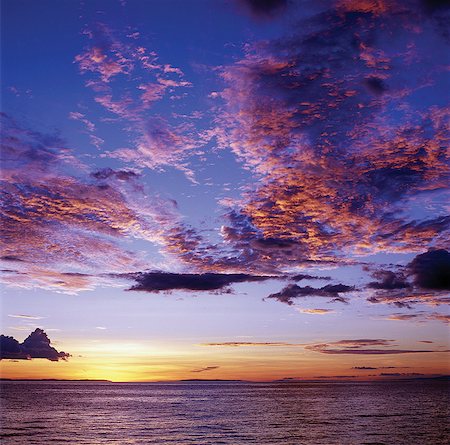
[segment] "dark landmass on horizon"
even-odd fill
[[[12,382],[18,381],[18,382],[22,381],[43,382],[89,382],[100,383],[98,382],[107,383],[114,383],[110,380],[102,379],[51,379],[53,378],[45,379],[22,379],[4,378],[0,378],[0,382],[3,381],[14,381]]]
[[[0,382],[73,382],[96,383],[129,383],[133,384],[146,383],[169,384],[176,383],[260,383],[264,384],[271,383],[339,383],[351,382],[354,383],[363,382],[382,382],[405,381],[435,380],[440,381],[450,381],[450,375],[444,375],[440,376],[429,376],[413,377],[389,376],[388,378],[368,379],[333,379],[332,377],[329,379],[282,379],[263,381],[257,381],[234,379],[187,379],[168,381],[121,381],[115,382],[110,380],[100,379],[22,379],[0,378]]]
[[[247,383],[245,382],[252,383],[252,381],[237,379],[181,379],[183,380],[173,381],[176,382],[223,382],[242,382]]]

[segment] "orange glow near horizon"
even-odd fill
[[[316,379],[331,380],[336,379],[375,380],[391,378],[404,378],[421,376],[442,375],[448,373],[448,355],[443,352],[420,354],[366,355],[362,356],[346,354],[338,355],[321,354],[290,346],[284,347],[202,347],[194,344],[191,348],[177,349],[155,350],[151,353],[141,345],[123,344],[111,346],[99,344],[75,354],[66,361],[53,362],[43,359],[21,360],[0,360],[0,374],[2,378],[13,379],[109,380],[115,382],[171,381],[193,379],[268,381],[282,379],[312,380]]]

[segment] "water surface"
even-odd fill
[[[379,444],[448,444],[448,419],[449,414],[448,383],[435,381],[411,381],[407,382],[339,383],[190,383],[155,384],[64,382],[3,382],[1,394],[2,420],[1,443],[5,445],[20,444],[85,444],[89,445],[104,444],[193,444],[197,445],[282,444],[288,445]]]

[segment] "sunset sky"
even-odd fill
[[[2,237],[1,333],[18,341],[2,339],[0,369],[2,378],[108,379],[115,381],[148,381],[190,379],[377,379],[448,374],[450,277],[449,154],[449,10],[447,1],[400,0],[5,0],[1,1]]]

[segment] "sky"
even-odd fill
[[[86,0],[5,0],[1,2],[2,233],[0,370],[3,378],[107,379],[114,381],[166,381],[184,379],[240,379],[258,381],[285,379],[385,379],[448,375],[450,278],[449,153],[449,2],[425,0]]]

